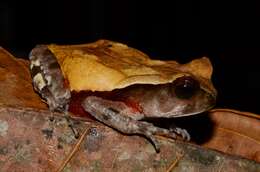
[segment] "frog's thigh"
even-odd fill
[[[83,102],[82,105],[85,110],[98,120],[109,126],[119,130],[120,131],[127,134],[138,134],[147,135],[152,134],[165,135],[173,138],[177,138],[175,134],[169,130],[157,127],[150,123],[144,121],[140,121],[136,120],[137,116],[137,115],[132,112],[131,109],[121,102],[116,102],[108,100],[103,99],[99,97],[92,96],[88,96]],[[141,116],[143,115],[141,114],[137,114]]]
[[[98,115],[99,116],[108,116],[113,114],[108,113],[108,109],[112,109],[120,114],[121,115],[117,115],[121,118],[119,119],[124,119],[126,116],[132,119],[133,120],[138,120],[143,119],[144,115],[141,113],[133,112],[133,110],[124,103],[120,101],[113,101],[109,100],[94,96],[90,96],[85,99],[85,100],[82,104],[82,105],[86,111],[90,113],[94,117]]]
[[[153,124],[143,121],[139,121],[132,118],[129,108],[127,106],[120,102],[120,103],[107,100],[98,97],[92,96],[90,96],[84,100],[82,104],[83,108],[98,120],[109,126],[122,132],[126,134],[138,134],[146,136],[153,144],[158,152],[159,150],[159,145],[156,139],[153,135],[157,134],[160,135],[165,135],[172,138],[176,138],[176,134],[168,130],[154,126]],[[134,115],[133,112],[132,115]]]

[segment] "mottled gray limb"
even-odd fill
[[[39,45],[34,48],[30,53],[29,57],[30,61],[30,69],[32,77],[34,89],[46,100],[50,110],[53,111],[57,111],[64,112],[66,111],[66,107],[71,97],[69,88],[66,86],[64,77],[63,76],[60,66],[54,54],[50,51],[46,45]]]
[[[145,121],[139,121],[134,119],[129,115],[130,109],[129,107],[127,111],[126,109],[122,110],[122,106],[121,108],[119,103],[118,106],[113,106],[110,100],[106,100],[98,97],[92,96],[90,96],[85,99],[82,104],[83,108],[99,121],[113,128],[118,130],[123,133],[128,134],[133,134],[142,135],[149,139],[151,141],[155,148],[158,153],[160,149],[160,148],[159,144],[157,140],[154,136],[155,135],[161,135],[169,137],[175,139],[176,139],[177,135],[169,130],[157,127],[152,124]],[[127,112],[128,113],[127,115],[123,114]]]
[[[33,85],[35,90],[46,100],[48,105],[51,112],[57,111],[65,113],[66,118],[69,127],[70,127],[76,138],[80,136],[74,125],[72,120],[68,113],[68,104],[70,100],[71,95],[70,93],[70,89],[66,86],[64,77],[63,77],[61,69],[55,56],[48,48],[46,45],[38,45],[31,51],[29,56],[30,62],[30,69],[33,81]]]

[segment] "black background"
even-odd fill
[[[75,44],[91,42],[101,38],[109,39],[125,43],[142,51],[155,58],[176,60],[183,63],[198,57],[207,56],[211,59],[214,69],[213,81],[219,93],[217,107],[234,108],[240,110],[260,113],[260,106],[258,101],[260,85],[259,77],[260,69],[259,35],[260,5],[257,1],[228,2],[214,1],[189,1],[185,0],[179,1],[140,1],[127,0],[121,1],[92,0],[90,1],[85,0],[43,1],[36,0],[32,2],[18,1],[8,1],[2,0],[0,3],[0,42],[3,47],[18,57],[22,57],[26,58],[30,50],[37,44],[51,43],[66,44]]]

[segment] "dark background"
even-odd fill
[[[157,1],[135,1],[131,0],[117,1],[96,0],[50,1],[44,1],[36,0],[32,2],[6,0],[0,0],[0,45],[18,57],[22,57],[26,58],[30,50],[37,44],[51,43],[66,44],[75,44],[91,42],[101,38],[109,39],[125,43],[142,51],[154,58],[167,59],[173,59],[183,63],[198,57],[207,56],[211,59],[214,67],[213,81],[219,93],[217,107],[234,108],[240,110],[260,113],[259,96],[260,83],[259,79],[260,67],[259,37],[260,4],[255,1],[233,2],[209,1],[189,1],[185,0],[179,1]]]

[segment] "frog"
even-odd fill
[[[170,61],[152,60],[144,53],[120,43],[106,40],[100,40],[94,43],[75,45],[68,45],[64,46],[56,45],[39,45],[32,49],[29,55],[30,63],[30,69],[34,88],[46,102],[48,104],[50,111],[58,111],[68,115],[72,108],[73,100],[77,99],[77,95],[81,95],[77,106],[96,120],[126,135],[139,135],[143,136],[149,140],[155,148],[156,152],[160,152],[160,144],[156,136],[158,135],[176,139],[180,136],[184,140],[190,140],[190,136],[187,130],[175,126],[170,128],[159,127],[150,122],[149,119],[169,119],[195,115],[200,114],[214,107],[216,100],[217,92],[211,81],[212,67],[208,58],[197,59],[187,64],[182,65],[174,61]]]

